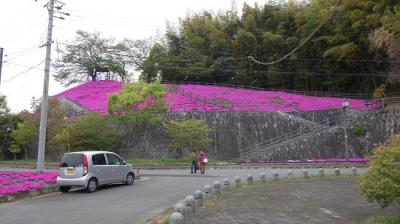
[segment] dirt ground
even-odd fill
[[[342,178],[338,179],[329,179],[301,180],[285,182],[272,182],[265,184],[257,184],[239,189],[233,189],[225,192],[216,199],[207,200],[204,207],[197,210],[196,214],[184,223],[198,224],[202,223],[225,224],[255,224],[259,223],[268,224],[282,223],[291,224],[331,224],[354,223],[364,220],[370,216],[383,214],[400,213],[400,208],[395,208],[381,209],[377,204],[368,202],[364,200],[357,190],[357,178]]]

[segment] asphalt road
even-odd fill
[[[58,193],[43,196],[16,202],[0,204],[0,223],[5,224],[38,223],[45,224],[49,223],[54,224],[86,223],[107,224],[113,223],[118,224],[142,224],[165,209],[174,206],[177,202],[198,189],[203,190],[205,184],[210,184],[216,180],[222,181],[225,177],[233,179],[234,176],[241,176],[244,182],[248,174],[252,174],[256,180],[261,172],[266,173],[268,178],[272,178],[272,173],[276,170],[268,169],[240,169],[238,170],[208,170],[206,175],[190,175],[188,170],[149,170],[141,172],[143,179],[136,182],[132,186],[116,185],[106,187],[99,189],[96,193],[89,194],[82,190],[73,191],[66,194]],[[281,176],[286,176],[287,169],[276,169]],[[301,176],[302,169],[293,170],[295,176]],[[319,172],[308,168],[310,175],[315,175]],[[341,169],[342,173],[351,173],[351,169]],[[333,173],[333,170],[326,170],[326,174]],[[5,169],[1,167],[0,171]]]

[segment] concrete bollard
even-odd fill
[[[205,187],[204,195],[204,199],[208,199],[211,198],[212,191],[212,187],[209,185],[205,185],[204,189]]]
[[[265,173],[261,173],[260,175],[260,179],[262,183],[266,183],[266,174]]]
[[[230,188],[230,180],[227,178],[225,178],[223,182],[224,184],[224,188],[225,190],[229,190]]]
[[[292,178],[293,176],[293,171],[292,170],[288,170],[287,172],[287,176],[288,178]]]
[[[185,201],[186,206],[187,210],[187,215],[190,215],[195,213],[195,198],[192,196],[190,195],[186,197],[184,201]]]
[[[184,217],[181,213],[175,212],[173,213],[172,213],[169,220],[169,224],[184,224]]]
[[[247,178],[247,183],[248,185],[252,185],[253,183],[253,176],[252,175],[248,175]]]
[[[279,175],[277,171],[274,171],[273,174],[273,178],[275,181],[279,180]]]
[[[213,184],[213,188],[212,193],[213,195],[220,194],[220,191],[221,185],[219,181],[214,181]]]
[[[235,176],[235,187],[237,188],[241,187],[241,178],[239,176]]]
[[[203,206],[203,192],[199,190],[196,190],[194,194],[195,202],[195,207],[198,208]]]
[[[308,171],[305,169],[303,169],[303,173],[302,171],[303,175],[303,177],[306,178],[310,177],[308,175]]]
[[[186,208],[184,204],[182,203],[177,203],[174,208],[174,212],[176,212],[182,214],[184,216],[186,212]]]
[[[335,168],[334,171],[336,176],[339,176],[340,174],[340,169],[339,168]]]
[[[357,168],[356,167],[352,167],[352,173],[353,175],[357,175]]]

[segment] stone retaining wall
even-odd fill
[[[303,112],[290,114],[277,112],[188,112],[167,114],[164,121],[173,120],[181,120],[193,118],[204,120],[212,130],[211,136],[212,142],[207,148],[210,159],[228,160],[239,158],[239,150],[274,137],[283,135],[300,127],[307,127],[313,125],[313,121],[319,121],[343,115],[342,110],[331,110],[329,111],[321,111]],[[400,110],[392,110],[388,109],[365,112],[357,111],[348,111],[347,116],[349,120],[347,128],[350,157],[366,156],[374,146],[384,143],[395,133],[400,133]],[[338,126],[302,137],[299,141],[290,142],[279,148],[274,149],[272,153],[257,155],[257,158],[285,160],[283,159],[291,159],[344,157],[344,135],[343,126]],[[156,159],[170,157],[174,157],[174,152],[169,149],[169,141],[162,128],[158,127],[152,127],[147,129],[139,139],[130,138],[129,130],[125,130],[122,145],[119,153],[126,157],[152,158]],[[364,123],[368,129],[366,136],[355,136],[352,131],[352,127],[357,123]]]

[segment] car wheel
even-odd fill
[[[59,189],[59,191],[63,193],[67,193],[71,188],[72,187],[66,186],[60,186]]]
[[[126,178],[125,184],[128,185],[132,185],[134,182],[134,175],[132,173],[128,173],[127,177]]]
[[[92,193],[96,191],[98,186],[98,183],[96,179],[94,178],[93,178],[89,179],[89,180],[86,188],[87,192]]]

